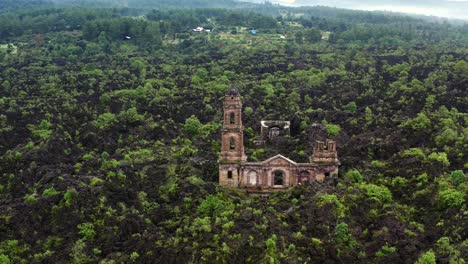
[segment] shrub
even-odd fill
[[[30,195],[26,195],[24,198],[25,202],[28,204],[32,204],[38,201],[37,200],[36,194],[28,194]]]
[[[291,201],[291,202],[293,205],[297,205],[299,202],[300,201],[296,198],[293,198]]]
[[[86,244],[83,240],[79,239],[74,244],[69,255],[72,259],[72,263],[87,263],[89,262],[89,258],[86,254],[85,252]]]
[[[230,221],[222,225],[223,230],[227,232],[229,232],[229,230],[231,230],[234,226],[234,222],[232,221]]]
[[[357,111],[357,104],[355,102],[352,102],[348,103],[345,107],[344,105],[344,110],[349,112],[354,113]]]
[[[465,175],[463,171],[461,170],[455,170],[457,171],[452,171],[450,175],[450,180],[453,184],[457,186],[465,182]]]
[[[411,148],[407,150],[406,150],[402,153],[402,157],[414,157],[420,160],[425,160],[426,158],[426,156],[424,152],[419,148]]]
[[[105,181],[97,177],[93,177],[90,181],[90,185],[93,186],[95,186],[103,183]]]
[[[279,260],[277,250],[277,238],[276,234],[273,234],[270,238],[266,240],[265,244],[266,244],[267,249],[265,257],[265,263],[276,264],[280,263]]]
[[[115,115],[111,113],[105,113],[101,115],[100,115],[94,122],[97,128],[102,129],[107,129],[111,127],[116,123],[117,123],[117,119]]]
[[[446,167],[450,166],[450,162],[449,161],[446,153],[444,152],[433,152],[435,153],[431,153],[428,157],[429,160],[432,161],[439,163],[444,166]]]
[[[204,183],[204,181],[198,177],[194,176],[191,176],[187,178],[188,182],[191,184],[199,187],[203,185]]]
[[[152,202],[147,200],[147,196],[149,195],[143,191],[142,191],[138,193],[138,199],[142,206],[145,213],[149,214],[153,213],[153,211],[160,207],[158,203],[156,202]],[[185,198],[184,199],[185,201]]]
[[[49,187],[51,188],[46,189],[43,191],[43,195],[51,197],[49,196],[55,196],[60,194],[60,192],[55,190],[54,187]]]
[[[371,163],[372,166],[378,168],[385,168],[387,165],[387,163],[382,161],[377,160],[373,160]]]
[[[112,160],[103,160],[102,162],[101,169],[105,170],[114,169],[120,166],[120,162],[114,159],[110,159]]]
[[[31,130],[33,137],[37,138],[41,140],[46,140],[51,136],[53,132],[51,129],[51,123],[47,120],[42,120],[36,129],[32,128],[35,126],[30,127],[29,129]]]
[[[30,247],[26,244],[21,245],[20,241],[16,240],[5,240],[0,242],[0,260],[2,260],[1,254],[5,254],[3,256],[7,256],[7,258],[3,257],[3,259],[7,259],[12,262],[14,260],[19,258],[19,256],[23,255],[25,252],[30,250]]]
[[[330,124],[326,124],[326,129],[328,136],[333,137],[339,135],[341,131],[341,127],[338,125]]]
[[[417,261],[415,264],[436,264],[436,260],[434,252],[431,250],[421,255],[421,256]]]
[[[79,229],[79,233],[82,237],[83,241],[88,241],[93,239],[96,233],[94,229],[94,224],[90,223],[83,223],[81,224],[80,224],[76,227]]]
[[[120,112],[118,118],[121,122],[124,122],[130,124],[137,124],[143,121],[144,121],[144,116],[139,114],[135,106],[125,111]]]
[[[335,233],[334,231],[335,239],[336,243],[337,243],[349,248],[354,248],[358,245],[356,241],[350,233],[349,228],[347,224],[343,222],[340,222],[335,228]]]
[[[325,195],[321,195],[319,198],[318,206],[322,207],[323,206],[326,204],[334,204],[336,208],[336,215],[341,218],[345,216],[345,211],[346,209],[344,205],[339,201],[338,197],[334,194],[323,194]]]
[[[82,157],[83,160],[85,161],[89,161],[89,160],[93,159],[93,154],[91,153],[87,153],[86,155],[85,153]]]
[[[196,116],[192,115],[191,117],[185,120],[184,129],[185,132],[191,136],[195,136],[198,135],[199,131],[202,126],[201,122],[199,120]]]
[[[304,236],[299,230],[298,232],[294,234],[294,237],[297,239],[303,239],[304,237]]]
[[[135,252],[134,252],[130,255],[130,259],[132,262],[136,262],[140,256],[139,253]]]
[[[454,189],[447,189],[445,190],[439,191],[439,195],[441,204],[444,208],[460,208],[465,202],[465,194],[462,192],[458,191]]]
[[[5,254],[0,254],[0,264],[10,264],[11,262],[8,256],[4,255]]]
[[[408,180],[404,178],[398,176],[393,179],[392,178],[391,186],[395,188],[401,188],[406,186],[408,182]]]
[[[431,122],[429,118],[423,113],[421,111],[415,118],[405,121],[402,125],[405,127],[410,127],[414,130],[423,130],[428,128],[431,126]]]
[[[364,183],[363,188],[366,192],[368,196],[368,197],[381,203],[389,202],[392,201],[392,194],[390,190],[386,187],[373,184],[365,184]]]
[[[232,204],[232,202],[224,200],[220,197],[216,195],[208,195],[205,200],[198,206],[197,211],[200,215],[205,216],[215,217],[218,216],[228,216],[232,214],[234,209],[234,204]]]
[[[354,183],[361,183],[363,181],[363,177],[360,172],[356,169],[350,169],[352,170],[348,170],[345,175],[344,178]]]
[[[244,110],[244,114],[247,116],[249,116],[253,114],[254,112],[254,110],[250,107],[246,107]]]
[[[196,235],[196,233],[201,233],[199,232],[207,233],[211,233],[212,230],[211,225],[211,221],[210,217],[207,217],[201,218],[198,217],[194,219],[190,228],[190,230],[192,233],[192,235]]]
[[[70,208],[71,204],[73,198],[76,194],[77,193],[75,189],[74,188],[67,190],[67,191],[64,195],[65,204],[68,208],[69,206]]]
[[[391,247],[387,246],[389,245],[385,245],[374,255],[378,257],[383,257],[388,255],[397,251],[397,248],[393,246]]]

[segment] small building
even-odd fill
[[[257,34],[257,30],[251,30],[249,31],[251,35],[256,35]]]
[[[283,190],[298,185],[306,184],[310,182],[317,181],[321,182],[331,176],[338,174],[339,163],[336,147],[336,142],[328,139],[324,142],[315,142],[313,149],[313,153],[310,157],[309,163],[297,163],[282,155],[277,155],[261,162],[248,162],[244,150],[244,140],[242,120],[242,104],[239,92],[236,88],[232,88],[225,94],[224,101],[224,119],[221,138],[221,153],[219,159],[219,185],[239,188],[241,187],[253,192],[262,192],[266,193],[277,190]],[[289,129],[289,125],[287,121],[278,121],[281,128],[275,126],[266,130],[269,137],[283,129]],[[267,122],[265,124],[268,129]]]
[[[202,27],[198,27],[194,29],[191,30],[194,32],[203,32],[204,30],[204,28]]]

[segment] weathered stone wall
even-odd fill
[[[219,184],[223,186],[236,187],[240,186],[239,185],[240,177],[239,173],[240,169],[240,165],[225,164],[227,165],[220,165],[219,168]]]
[[[284,189],[301,184],[306,184],[313,181],[324,181],[325,178],[338,173],[339,162],[336,150],[336,142],[329,140],[315,144],[311,158],[311,163],[297,163],[283,156],[279,155],[258,163],[248,162],[244,151],[242,117],[242,105],[240,100],[240,96],[237,90],[233,88],[229,90],[225,97],[224,104],[224,121],[221,138],[221,152],[219,170],[219,184],[223,186],[250,188],[273,189]],[[289,122],[287,122],[288,128],[289,130]]]

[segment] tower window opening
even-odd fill
[[[228,176],[227,174],[228,179],[232,179],[233,178],[233,174],[232,171],[228,171]]]
[[[235,141],[234,137],[231,137],[230,140],[230,149],[231,151],[235,150]]]
[[[236,124],[235,123],[235,113],[230,113],[230,119],[229,117],[230,122],[228,122],[232,125]]]

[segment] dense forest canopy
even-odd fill
[[[464,263],[468,256],[467,160],[468,138],[468,26],[429,22],[409,17],[317,7],[299,11],[269,4],[232,9],[212,8],[165,9],[60,7],[31,1],[4,1],[5,8],[0,16],[0,263],[397,263]],[[246,150],[250,161],[259,161],[279,153],[298,161],[306,161],[311,152],[312,124],[320,124],[327,136],[337,141],[341,164],[340,173],[325,182],[296,187],[264,198],[248,196],[243,191],[217,187],[217,162],[219,154],[223,95],[232,86],[239,88],[243,102]],[[253,143],[260,135],[261,119],[291,120],[291,135],[259,147]],[[191,32],[198,26],[206,28],[211,32]]]

